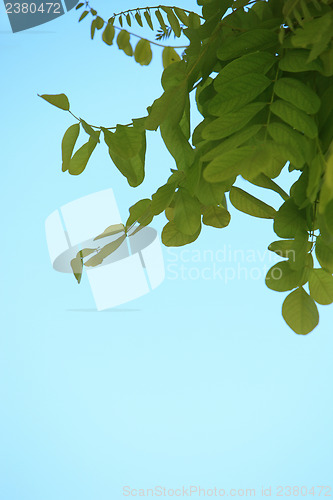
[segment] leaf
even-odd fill
[[[78,3],[75,8],[77,10],[81,8],[84,4],[85,3],[80,2],[82,3]]]
[[[144,39],[140,39],[136,46],[134,53],[134,57],[136,62],[137,62],[141,65],[149,65],[152,59],[152,53],[150,43],[148,40]]]
[[[333,303],[333,278],[332,274],[322,269],[312,269],[310,274],[309,281],[309,286],[310,296],[318,303],[322,305],[328,305]]]
[[[181,22],[186,26],[188,25],[188,16],[184,10],[180,8],[176,7],[175,6],[173,10]]]
[[[313,114],[317,113],[320,107],[321,102],[317,94],[306,85],[300,81],[293,78],[280,78],[275,82],[274,89],[275,93],[281,98],[293,104],[293,105],[309,114]]]
[[[69,174],[73,175],[77,175],[81,174],[84,170],[97,144],[95,140],[90,137],[87,143],[86,143],[77,150],[74,155],[71,159],[68,166],[68,170]]]
[[[319,320],[319,316],[317,308],[314,301],[305,291],[301,286],[289,294],[283,302],[282,313],[284,319],[288,325],[295,333],[305,335],[312,331],[318,324]]]
[[[175,191],[177,185],[174,183],[167,183],[159,188],[152,196],[151,210],[154,215],[157,215],[164,211],[170,204],[174,197]]]
[[[162,52],[162,57],[163,67],[164,69],[168,67],[172,63],[180,61],[181,59],[180,57],[173,47],[165,47]]]
[[[294,165],[298,168],[302,168],[306,160],[306,141],[305,137],[298,132],[293,129],[289,126],[285,124],[276,122],[270,122],[267,127],[267,130],[269,134],[276,143],[282,145],[287,148],[289,153],[290,159]]]
[[[93,19],[92,23],[91,24],[91,39],[95,38],[94,37],[96,28],[97,28],[97,24],[96,19]]]
[[[161,28],[166,35],[167,32],[167,27],[165,23],[162,15],[160,11],[157,9],[155,12],[156,17],[159,23]]]
[[[62,142],[62,171],[64,172],[68,170],[69,164],[80,130],[80,126],[78,123],[69,127],[66,131],[63,137]]]
[[[83,12],[80,17],[78,21],[78,22],[82,21],[88,14],[90,12],[86,10],[86,11]]]
[[[257,50],[262,50],[276,44],[278,39],[276,34],[272,31],[267,29],[253,29],[235,37],[231,37],[225,40],[217,52],[217,55],[220,60],[224,61],[242,56],[248,52],[253,52]]]
[[[219,85],[218,93],[214,98],[210,100],[208,107],[208,112],[214,116],[218,116],[238,109],[251,102],[265,90],[272,82],[268,78],[261,74],[253,73],[248,73],[238,78]]]
[[[244,161],[253,154],[253,148],[250,146],[244,146],[227,152],[219,156],[218,156],[207,165],[203,172],[204,179],[209,182],[222,182],[235,176],[239,175],[244,167]]]
[[[278,185],[270,178],[265,175],[265,174],[261,173],[256,177],[252,178],[250,182],[255,185],[268,189],[272,190],[279,194],[286,201],[289,197],[287,193]]]
[[[82,276],[83,265],[83,261],[81,257],[78,255],[70,261],[70,264],[74,275],[76,279],[78,284],[80,284]]]
[[[254,102],[243,107],[242,109],[227,113],[211,122],[203,129],[202,134],[203,139],[215,140],[227,137],[243,128],[254,116],[266,106],[266,103],[262,102]]]
[[[131,16],[128,12],[128,14],[126,14],[126,21],[129,27],[131,27]]]
[[[160,124],[167,120],[168,120],[170,125],[177,125],[183,116],[187,95],[188,97],[186,82],[185,81],[175,87],[169,88],[163,93],[161,97],[154,101],[145,122],[145,126],[147,130],[156,130]]]
[[[277,235],[282,238],[294,238],[298,231],[307,231],[306,215],[304,210],[300,210],[296,205],[293,199],[288,199],[290,200],[285,201],[278,211],[275,217],[274,224],[274,230]]]
[[[93,130],[93,128],[87,123],[82,119],[80,119],[80,122],[85,132],[94,140],[99,143],[100,142],[99,138],[100,132]]]
[[[144,16],[148,25],[150,28],[150,29],[154,31],[154,27],[152,21],[152,19],[150,14],[147,10],[144,12]]]
[[[95,22],[96,20],[96,29],[99,30],[103,28],[105,22],[104,21],[100,16],[97,16]]]
[[[181,35],[181,30],[179,22],[176,16],[173,11],[170,7],[162,6],[161,7],[167,15],[168,20],[173,31],[175,35],[175,36],[179,38]]]
[[[217,92],[221,92],[221,88],[231,81],[235,81],[239,78],[249,73],[264,74],[270,69],[277,60],[277,58],[266,52],[257,52],[245,55],[244,55],[225,65],[214,80],[214,87]]]
[[[303,49],[297,49],[293,50],[289,49],[281,59],[279,63],[279,67],[282,71],[293,72],[316,71],[320,71],[324,68],[320,60],[315,60],[308,62],[310,51]]]
[[[208,182],[202,177],[201,177],[195,191],[195,195],[202,204],[206,206],[215,205],[219,205],[225,202],[225,192],[228,191],[235,180],[233,177],[229,183],[227,181],[223,183],[212,183]]]
[[[133,205],[129,210],[130,214],[127,220],[126,225],[127,230],[131,226],[136,222],[137,222],[143,225],[147,225],[153,220],[153,215],[151,209],[151,199],[142,199]]]
[[[51,95],[44,94],[39,96],[51,104],[63,110],[69,111],[70,107],[70,105],[67,97],[65,94],[61,94]]]
[[[114,235],[124,231],[126,229],[125,228],[123,224],[113,224],[105,229],[103,232],[94,238],[94,241],[100,239]]]
[[[136,20],[138,24],[142,27],[143,27],[143,25],[140,13],[138,12],[136,12],[134,17],[135,17]]]
[[[235,208],[254,217],[272,219],[275,217],[276,213],[275,209],[253,196],[241,189],[237,187],[231,187],[229,197],[230,201]]]
[[[106,245],[99,251],[97,255],[94,256],[84,263],[85,266],[90,267],[96,267],[96,266],[101,264],[105,258],[116,251],[126,239],[126,235],[124,235],[112,242]]]
[[[105,28],[102,35],[102,39],[106,44],[110,46],[113,44],[113,40],[115,35],[115,29],[113,25],[114,24],[108,23]]]
[[[130,40],[130,34],[125,30],[121,30],[118,35],[117,38],[117,44],[119,48],[120,49],[124,51],[126,55],[131,56],[133,55],[133,50],[129,40]]]
[[[203,212],[203,217],[202,222],[206,225],[211,226],[217,228],[223,228],[227,226],[230,222],[231,217],[229,212],[223,207],[219,206],[211,206],[205,208]]]
[[[198,200],[190,194],[188,190],[184,188],[179,188],[176,194],[175,199],[175,207],[174,222],[178,230],[187,235],[192,235],[196,233],[200,228],[201,222],[201,215],[200,204]]]
[[[256,124],[247,127],[240,131],[232,135],[228,138],[223,140],[216,146],[204,153],[200,160],[204,162],[210,161],[225,153],[234,149],[241,145],[252,137],[257,134],[262,127],[262,124]]]
[[[270,106],[271,111],[277,116],[300,132],[302,132],[311,139],[313,139],[318,135],[318,131],[317,126],[313,118],[309,116],[305,113],[294,106],[292,104],[282,100],[275,100]]]
[[[170,247],[174,247],[183,246],[187,244],[191,243],[197,239],[201,230],[201,226],[195,234],[191,235],[187,235],[179,231],[173,221],[166,223],[163,229],[161,237],[162,238],[162,242],[165,246]]]
[[[307,282],[310,270],[309,268],[294,270],[290,265],[289,261],[282,261],[272,266],[267,273],[265,280],[266,285],[269,289],[280,292],[288,291],[293,289],[299,286],[301,286]]]
[[[296,248],[294,239],[288,239],[284,240],[280,240],[272,242],[268,247],[269,250],[272,251],[281,257],[287,258],[292,261],[295,260]],[[312,245],[311,241],[307,241],[306,246],[306,253],[310,252]]]
[[[102,128],[104,135],[105,142],[112,151],[122,158],[127,159],[134,157],[142,151],[146,147],[145,131],[138,126],[131,127],[117,124],[115,132],[112,132],[107,129]]]
[[[316,240],[315,250],[317,259],[321,267],[325,269],[331,273],[333,273],[333,244],[328,244],[322,236],[318,236]]]

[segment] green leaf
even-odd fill
[[[325,209],[324,215],[326,223],[328,230],[332,236],[333,238],[333,200],[331,200],[327,205]]]
[[[239,132],[232,135],[228,138],[220,142],[217,146],[206,152],[205,152],[201,158],[201,161],[204,162],[213,160],[224,153],[225,153],[234,149],[241,145],[252,137],[256,135],[263,126],[260,124],[255,124],[245,128]]]
[[[204,139],[215,140],[227,137],[243,128],[254,116],[266,106],[266,103],[262,102],[254,102],[243,107],[242,109],[227,113],[220,117],[214,120],[205,127],[202,132],[202,136]]]
[[[278,211],[275,217],[274,224],[274,230],[277,235],[282,238],[294,238],[298,231],[307,231],[307,224],[305,210],[300,210],[296,205],[293,199],[288,199],[290,200],[285,201]]]
[[[310,296],[318,303],[322,305],[328,305],[333,303],[333,278],[332,274],[322,269],[312,269],[310,274],[309,281],[309,286]]]
[[[297,130],[303,133],[311,139],[313,139],[318,135],[318,131],[317,126],[313,118],[309,116],[305,113],[297,108],[292,104],[282,100],[276,100],[271,104],[270,108],[273,113],[287,123]]]
[[[114,24],[108,23],[105,28],[102,35],[102,39],[106,44],[110,46],[113,44],[113,40],[115,35],[115,29],[113,25]]]
[[[95,22],[96,20],[96,29],[99,30],[103,28],[105,22],[104,21],[101,17],[97,16]]]
[[[273,65],[277,60],[277,58],[266,52],[256,52],[239,57],[222,68],[222,69],[214,80],[214,87],[217,92],[221,92],[221,90],[228,82],[235,81],[240,78],[249,73],[253,74],[254,73],[264,75]]]
[[[177,185],[174,183],[167,183],[159,188],[153,195],[152,197],[151,210],[154,215],[157,215],[164,211],[170,204],[174,197],[175,191]]]
[[[170,247],[174,247],[183,246],[187,244],[191,243],[197,239],[201,230],[201,226],[195,234],[191,235],[187,235],[178,230],[174,222],[172,221],[166,224],[163,229],[161,237],[162,238],[162,242],[165,246]]]
[[[112,151],[122,158],[127,159],[134,157],[145,149],[146,146],[145,131],[139,127],[135,125],[132,127],[117,124],[115,132],[112,132],[107,129],[102,128],[104,135],[105,142]]]
[[[293,78],[280,78],[275,82],[274,89],[275,93],[281,98],[293,104],[293,105],[309,114],[313,114],[317,113],[320,107],[321,103],[320,99],[316,93],[312,90],[305,84],[300,81]]]
[[[144,39],[140,39],[136,46],[134,53],[134,55],[135,61],[141,65],[149,65],[152,59],[152,52],[151,48],[150,43],[148,40]]]
[[[39,96],[51,104],[63,110],[69,111],[70,107],[70,105],[67,97],[65,94],[61,94],[51,95],[44,94]]]
[[[81,174],[84,170],[97,144],[95,140],[90,137],[87,143],[86,143],[77,150],[74,155],[71,159],[68,166],[68,170],[69,174],[73,175],[77,175]]]
[[[241,189],[237,187],[232,187],[229,194],[230,201],[235,208],[254,217],[272,219],[275,217],[276,213],[275,209],[253,196]]]
[[[83,20],[89,13],[90,12],[86,10],[86,11],[83,12],[80,17],[78,21],[79,22]]]
[[[85,3],[80,2],[82,3],[78,3],[75,8],[77,10],[81,8],[84,4]]]
[[[187,235],[192,235],[196,233],[200,228],[201,222],[201,213],[200,204],[198,200],[190,194],[188,190],[184,188],[179,188],[176,194],[175,199],[175,209],[174,222],[178,230]]]
[[[111,236],[115,234],[117,234],[121,232],[124,232],[125,228],[123,224],[113,224],[105,229],[103,232],[94,238],[94,241],[100,239]]]
[[[156,17],[159,23],[161,28],[166,35],[167,32],[167,27],[165,23],[162,15],[160,11],[157,9],[155,12]]]
[[[133,55],[133,50],[129,40],[130,40],[130,34],[125,30],[121,30],[118,35],[117,38],[117,44],[119,48],[120,49],[124,51],[126,55],[131,56]]]
[[[66,131],[63,137],[62,142],[62,171],[64,172],[68,170],[69,164],[80,130],[80,126],[78,123],[69,127]]]
[[[296,270],[292,269],[290,265],[289,261],[282,261],[272,266],[267,273],[265,280],[266,285],[269,289],[280,292],[288,291],[298,287],[306,283],[308,279],[310,268],[304,268]]]
[[[231,37],[225,40],[221,47],[217,50],[217,55],[220,60],[224,61],[242,56],[248,52],[253,52],[257,50],[262,50],[270,47],[276,44],[278,40],[277,35],[273,31],[266,29],[253,29],[235,37]]]
[[[134,17],[135,17],[136,20],[138,24],[142,27],[143,27],[143,25],[140,13],[138,12],[136,12]]]
[[[235,176],[239,175],[244,167],[244,161],[253,154],[253,148],[250,146],[244,146],[227,152],[219,156],[218,156],[207,165],[203,172],[204,179],[209,182],[222,182]]]
[[[150,14],[147,10],[144,12],[144,16],[148,25],[150,28],[150,29],[154,31],[154,27],[152,21],[152,19]]]
[[[162,52],[162,59],[163,67],[164,69],[168,67],[172,63],[180,61],[181,59],[180,57],[173,47],[165,47]]]
[[[219,206],[204,207],[203,216],[202,222],[206,225],[211,226],[217,228],[223,228],[227,226],[230,222],[231,217],[229,212],[223,207]]]
[[[94,140],[99,143],[100,142],[99,138],[100,132],[93,130],[93,128],[87,123],[82,119],[80,119],[80,122],[85,132]]]
[[[180,8],[176,7],[175,6],[173,10],[181,22],[186,26],[188,26],[188,16],[184,10]]]
[[[94,37],[97,26],[96,18],[95,20],[94,18],[91,24],[91,39],[95,38]]]
[[[176,16],[171,8],[169,7],[162,6],[161,8],[166,12],[168,20],[173,31],[176,37],[180,37],[181,35],[181,30],[179,22]]]
[[[296,247],[295,246],[295,240],[293,239],[288,239],[284,240],[280,240],[272,242],[268,247],[269,250],[272,251],[281,257],[287,258],[291,260],[295,260]],[[312,247],[312,243],[308,240],[306,247],[306,251],[309,253]]]
[[[297,132],[289,126],[285,124],[276,122],[272,122],[267,125],[267,130],[269,134],[276,143],[282,145],[287,148],[289,153],[290,159],[295,166],[299,169],[303,167],[306,160],[306,140],[304,136]]]
[[[317,308],[314,301],[305,291],[301,286],[289,294],[283,302],[282,313],[284,319],[288,325],[295,333],[305,335],[312,331],[318,324],[319,320],[319,316]]]
[[[151,203],[152,203],[150,199],[142,199],[136,203],[129,209],[130,215],[127,220],[126,225],[127,229],[136,222],[144,226],[149,224],[153,220],[153,215],[151,209]]]
[[[272,82],[262,74],[252,73],[248,73],[238,78],[219,85],[218,94],[209,102],[208,109],[209,113],[215,116],[219,116],[238,109],[251,102],[265,90]]]
[[[230,182],[226,181],[225,183],[212,183],[208,182],[202,177],[201,177],[195,191],[195,195],[202,204],[206,206],[215,205],[219,205],[225,202],[225,192],[228,191],[235,180],[233,177]]]
[[[317,259],[321,266],[321,267],[325,269],[331,273],[333,273],[333,243],[328,243],[322,236],[318,236],[316,240],[315,250]]]
[[[286,201],[289,197],[287,193],[278,185],[270,178],[265,175],[265,174],[261,173],[256,177],[252,178],[250,182],[255,185],[268,189],[272,190],[279,194]]]
[[[129,12],[127,15],[126,13],[126,21],[129,27],[131,27],[131,16]]]
[[[82,276],[83,265],[83,261],[81,257],[78,255],[70,261],[70,264],[74,275],[76,279],[78,284],[80,284]]]
[[[322,71],[323,67],[321,61],[315,60],[308,62],[309,57],[310,53],[308,50],[300,49],[290,50],[290,49],[286,51],[285,50],[285,54],[281,59],[279,63],[279,67],[282,71],[293,72],[316,71]]]
[[[156,130],[160,124],[167,120],[170,125],[177,125],[180,121],[183,115],[187,97],[188,95],[186,81],[185,81],[180,84],[165,91],[161,97],[155,100],[145,121],[145,126],[147,130]]]
[[[99,251],[97,255],[94,256],[84,263],[85,266],[90,267],[94,267],[101,264],[105,258],[116,251],[126,239],[126,235],[124,235],[112,242],[106,245]]]

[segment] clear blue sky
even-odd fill
[[[275,261],[265,250],[274,237],[271,221],[255,220],[231,209],[232,225],[224,231],[205,227],[198,241],[185,249],[164,250],[167,280],[154,292],[116,309],[97,313],[86,278],[79,287],[71,276],[54,272],[50,264],[43,228],[46,217],[59,206],[80,197],[112,186],[124,221],[129,206],[142,197],[150,196],[169,173],[174,161],[163,148],[157,132],[148,136],[147,178],[141,187],[133,190],[113,166],[103,145],[98,148],[83,175],[74,178],[60,171],[60,143],[64,132],[73,122],[70,116],[38,98],[37,93],[67,93],[73,110],[88,122],[110,126],[144,115],[146,107],[161,93],[161,51],[155,47],[152,65],[143,68],[114,47],[107,47],[98,37],[91,42],[88,22],[77,23],[78,13],[73,11],[41,27],[12,35],[3,4],[0,4],[1,90],[1,248],[0,419],[0,500],[121,500],[124,486],[136,489],[160,486],[171,489],[193,486],[204,488],[254,488],[260,497],[262,487],[272,487],[272,498],[278,498],[276,487],[333,485],[333,422],[332,307],[320,307],[320,326],[306,337],[295,335],[285,324],[280,314],[284,295],[266,289],[264,282],[265,270]],[[95,1],[93,5],[107,19],[114,11],[137,6],[135,0]],[[280,200],[276,194],[261,193],[263,199],[278,208]],[[286,188],[295,175],[286,174],[281,182]],[[163,216],[153,224],[160,231],[165,221]],[[182,7],[194,8],[194,1],[182,1]],[[226,283],[226,269],[236,277]],[[227,251],[226,261],[221,263],[221,248]]]

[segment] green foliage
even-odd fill
[[[118,48],[141,65],[149,65],[154,51],[163,51],[162,95],[147,108],[147,115],[126,125],[117,125],[108,129],[92,125],[80,118],[65,133],[62,143],[62,170],[76,175],[82,172],[99,140],[101,130],[112,161],[133,188],[143,182],[145,173],[146,131],[159,131],[173,162],[172,176],[150,197],[139,201],[132,206],[125,228],[111,226],[95,238],[103,242],[103,238],[121,234],[115,241],[95,250],[96,254],[84,263],[85,255],[79,253],[72,262],[73,273],[79,283],[84,265],[98,265],[129,236],[151,222],[155,216],[164,213],[168,221],[162,232],[162,242],[167,246],[180,246],[189,244],[198,238],[203,224],[218,228],[225,228],[231,220],[226,203],[226,195],[235,209],[251,216],[272,220],[275,233],[280,239],[270,244],[268,249],[283,258],[267,272],[266,283],[271,290],[290,293],[283,302],[282,316],[296,334],[307,334],[315,328],[319,320],[316,303],[326,305],[333,301],[333,0],[197,0],[198,5],[202,6],[202,15],[178,7],[162,6],[131,9],[114,15],[106,22],[87,4],[78,21],[92,14],[91,36],[102,29],[102,40],[110,46],[116,38]],[[271,190],[282,196],[282,204],[273,208],[236,185],[240,176],[250,184]],[[131,35],[124,27],[124,23],[139,31],[144,26],[157,30],[155,41],[141,37],[134,48]],[[288,169],[298,176],[287,194],[278,184],[279,173]],[[195,129],[191,131],[190,108],[190,95],[194,90],[196,95],[195,105],[203,118]],[[65,94],[40,96],[60,109],[69,111],[69,103]],[[172,35],[186,42],[178,47],[156,42],[167,39]],[[87,135],[87,142],[73,154],[80,129]],[[313,252],[320,267],[313,269]],[[175,48],[185,49],[180,57]],[[310,295],[302,288],[308,283]]]

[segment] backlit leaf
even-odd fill
[[[65,94],[61,94],[51,95],[44,94],[39,96],[51,104],[63,110],[69,111],[70,107],[70,105],[67,97]]]
[[[80,126],[78,123],[69,127],[66,131],[62,140],[62,171],[64,172],[68,170],[69,164],[80,130]]]
[[[237,187],[232,187],[230,191],[230,201],[235,208],[243,212],[252,216],[262,218],[273,219],[276,214],[275,209],[262,201],[253,196],[241,189]]]
[[[305,291],[301,286],[289,294],[283,302],[282,313],[284,319],[288,325],[295,333],[305,335],[311,332],[317,325],[319,321],[319,316],[317,308],[314,301]]]

